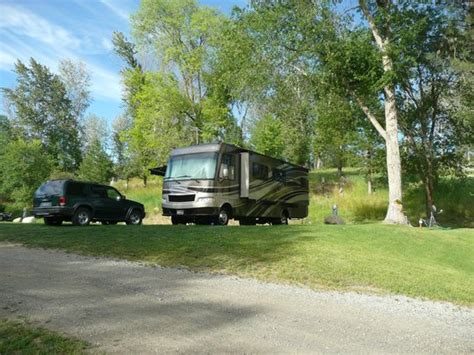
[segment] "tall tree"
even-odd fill
[[[217,36],[224,18],[214,10],[207,7],[198,5],[195,0],[143,0],[138,11],[132,18],[134,36],[143,50],[155,55],[155,64],[161,74],[161,79],[165,84],[160,96],[171,94],[170,100],[174,99],[177,93],[182,104],[176,108],[169,120],[179,120],[179,124],[194,131],[195,143],[207,142],[223,136],[227,127],[232,125],[232,116],[225,96],[219,94],[218,90],[214,86],[213,73],[211,64],[217,45]],[[175,86],[172,91],[169,86]]]
[[[404,139],[406,158],[405,168],[408,172],[415,173],[424,186],[426,199],[426,211],[428,216],[435,201],[435,191],[440,173],[462,174],[464,163],[464,146],[473,142],[473,126],[457,114],[459,99],[463,97],[462,82],[462,75],[452,64],[454,60],[468,60],[469,52],[469,40],[466,34],[465,9],[461,4],[441,3],[435,5],[425,4],[411,4],[408,11],[400,13],[394,23],[394,27],[410,26],[411,31],[398,30],[399,35],[392,49],[396,54],[400,48],[403,52],[403,61],[399,61],[397,71],[399,82],[397,97],[400,110],[400,124]]]
[[[74,117],[79,121],[84,117],[85,113],[91,102],[91,95],[90,90],[91,80],[91,76],[84,62],[80,61],[74,61],[70,59],[65,59],[60,61],[58,69],[60,77],[66,88],[67,96],[71,102]]]
[[[407,223],[407,219],[403,212],[402,195],[401,160],[399,146],[399,134],[398,125],[399,117],[396,103],[395,88],[395,81],[389,77],[393,75],[394,62],[389,50],[393,40],[392,17],[398,9],[393,6],[390,0],[377,0],[370,10],[366,0],[359,0],[359,6],[367,21],[381,57],[384,76],[380,78],[384,81],[383,86],[385,117],[385,127],[381,126],[378,119],[362,97],[359,96],[355,90],[351,90],[355,99],[376,129],[385,140],[388,184],[389,190],[389,204],[385,220],[386,223],[393,223],[402,224]]]
[[[21,130],[25,140],[38,140],[42,143],[44,150],[51,156],[54,166],[63,171],[74,171],[78,167],[81,157],[80,144],[78,135],[79,123],[73,112],[72,104],[67,95],[66,88],[58,76],[52,73],[47,67],[42,65],[31,58],[29,67],[18,60],[15,66],[15,72],[17,76],[17,85],[14,89],[6,88],[1,89],[13,107],[17,125]]]
[[[133,144],[131,140],[136,140],[137,135],[131,135],[131,129],[135,126],[138,121],[138,110],[141,105],[145,107],[150,105],[147,103],[142,103],[139,97],[146,84],[146,75],[138,59],[138,54],[134,44],[127,39],[123,33],[114,31],[112,40],[116,54],[122,58],[127,66],[120,71],[123,77],[124,91],[123,100],[125,104],[126,110],[123,122],[126,125],[115,128],[121,131],[112,139],[117,149],[121,147],[119,142],[122,141],[127,146],[128,158],[127,164],[122,166],[118,170],[125,175],[126,180],[133,175],[142,176],[145,187],[147,182],[149,164],[152,165],[152,157],[149,157],[148,148],[143,144]]]
[[[281,121],[283,134],[284,144],[283,158],[302,165],[310,164],[315,113],[313,107],[315,97],[311,79],[308,74],[308,61],[301,56],[296,55],[280,44],[289,42],[291,38],[287,30],[278,32],[277,14],[268,10],[267,4],[254,2],[254,11],[235,9],[232,21],[226,22],[221,35],[221,45],[218,52],[216,70],[220,72],[221,82],[236,107],[241,107],[245,109],[241,122],[243,132],[247,134],[248,121],[254,121],[260,119],[267,121],[269,116]],[[282,36],[276,40],[275,32]],[[253,117],[248,116],[249,111]]]

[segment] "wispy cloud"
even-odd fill
[[[54,45],[60,42],[62,46],[72,48],[78,48],[82,42],[68,31],[61,27],[53,24],[46,20],[24,9],[7,5],[1,5],[0,9],[2,13],[0,23],[0,27],[9,31],[35,39],[47,44]]]
[[[128,22],[129,20],[129,15],[127,11],[119,7],[114,3],[109,0],[100,0],[101,3],[108,8],[115,14],[122,19]]]
[[[121,97],[121,86],[119,74],[91,61],[84,58],[85,49],[92,38],[80,37],[71,32],[24,7],[13,5],[0,4],[1,19],[0,24],[0,70],[11,70],[18,58],[25,63],[32,57],[54,70],[61,59],[69,58],[86,62],[92,77],[92,92],[95,97],[104,98],[119,101]],[[108,46],[101,37],[96,39],[99,46]]]

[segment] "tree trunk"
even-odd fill
[[[384,223],[391,224],[407,224],[407,219],[403,212],[402,197],[401,161],[400,157],[398,137],[397,111],[393,87],[387,85],[385,88],[385,111],[386,133],[386,156],[389,192],[389,203]]]
[[[147,176],[145,173],[143,176],[143,182],[145,188],[147,185]]]
[[[316,164],[316,169],[318,169],[318,170],[322,168],[323,164],[322,160],[321,159],[320,154],[318,154]]]
[[[367,184],[368,188],[368,194],[371,195],[373,191],[372,186],[372,179],[370,175],[368,178]]]
[[[434,204],[434,186],[432,181],[428,178],[424,181],[425,192],[426,204],[426,217],[429,218]]]
[[[401,162],[398,139],[398,116],[395,97],[395,92],[393,84],[387,84],[384,88],[385,100],[384,104],[385,112],[385,132],[380,126],[375,118],[371,118],[368,108],[363,109],[374,126],[385,139],[386,147],[386,156],[389,191],[389,203],[384,223],[391,224],[407,224],[407,217],[403,214],[402,195]],[[359,0],[359,4],[362,11],[367,19],[373,35],[382,56],[383,71],[386,73],[393,71],[393,63],[387,52],[389,44],[390,23],[385,23],[385,33],[383,38],[379,30],[374,19],[369,11],[365,0]],[[391,0],[384,2],[377,2],[377,6],[386,9],[390,6]]]

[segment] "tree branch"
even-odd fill
[[[357,103],[372,124],[378,132],[384,139],[385,141],[387,138],[386,132],[385,130],[381,125],[375,116],[370,110],[357,95],[353,92],[351,92],[351,94],[355,99]]]
[[[383,52],[385,48],[385,44],[376,26],[375,21],[375,20],[368,10],[367,5],[365,0],[359,0],[359,5],[366,18],[368,22],[372,32],[375,40],[377,44]]]

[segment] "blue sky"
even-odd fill
[[[122,62],[112,51],[111,36],[113,31],[120,31],[130,35],[129,16],[137,10],[139,5],[139,0],[0,0],[0,87],[13,87],[15,83],[15,75],[12,71],[17,58],[26,63],[33,57],[56,73],[59,60],[67,58],[84,61],[93,78],[91,89],[93,100],[88,112],[106,118],[109,122],[122,112],[120,73]],[[201,0],[200,3],[217,8],[228,14],[234,5],[245,7],[247,0]],[[0,112],[4,112],[3,105],[0,103]]]

